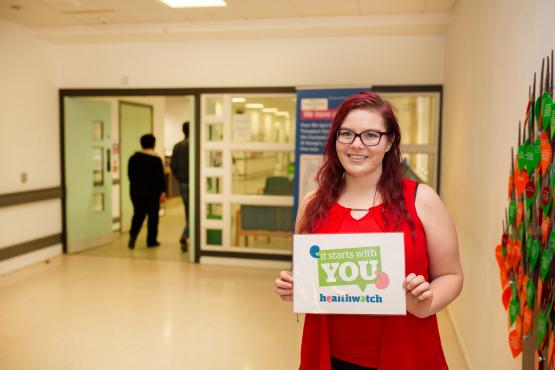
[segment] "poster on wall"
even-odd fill
[[[396,315],[406,315],[405,291],[402,285],[405,274],[404,243],[403,233],[390,233],[313,234],[294,235],[293,257],[294,261],[294,312],[301,313],[383,314]]]
[[[314,179],[320,164],[324,147],[335,112],[343,100],[357,92],[371,90],[370,86],[345,89],[299,89],[297,93],[297,120],[295,148],[295,168],[294,201],[294,210],[295,214],[300,200],[310,191],[316,188],[316,183]]]

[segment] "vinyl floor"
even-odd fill
[[[281,302],[272,289],[278,270],[193,264],[181,253],[175,236],[181,226],[161,225],[162,248],[149,250],[139,245],[134,251],[127,250],[125,237],[111,245],[86,253],[62,256],[0,277],[0,370],[95,370],[99,369],[130,370],[173,369],[200,370],[285,370],[298,368],[303,316],[297,318],[290,303]],[[465,370],[464,361],[447,314],[443,311],[438,315],[444,350],[451,370]],[[171,212],[164,222],[172,222],[172,217]]]

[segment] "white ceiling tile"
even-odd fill
[[[213,20],[241,20],[240,15],[228,6],[222,7],[190,8],[172,8],[164,4],[159,0],[117,0],[115,1],[110,1],[113,7],[131,16],[139,22],[143,23],[148,22],[183,22]]]
[[[72,19],[64,16],[60,13],[51,9],[51,8],[41,2],[29,0],[18,0],[17,3],[11,3],[3,0],[0,4],[0,17],[8,19],[22,24],[28,26],[33,27],[67,25],[78,25],[80,21],[76,19]],[[12,5],[16,5],[21,9],[17,10],[12,8]]]
[[[226,0],[229,7],[235,11],[245,19],[249,20],[254,19],[283,18],[290,18],[299,17],[300,15],[296,10],[289,0]]]
[[[214,7],[210,8],[200,8],[178,9],[178,13],[189,18],[192,22],[199,21],[224,20],[241,20],[242,18],[239,14],[228,7]]]
[[[38,1],[34,1],[34,3],[40,3],[46,6],[52,10],[59,13],[68,12],[72,12],[87,11],[105,9],[111,9],[109,2],[104,2],[96,0],[40,0]]]
[[[424,12],[431,13],[442,13],[451,12],[456,2],[456,0],[426,0],[424,6]]]
[[[360,15],[360,10],[356,0],[290,0],[300,14],[304,17],[311,18],[309,17],[328,16],[353,16]]]
[[[132,23],[136,20],[129,15],[112,7],[112,2],[99,0],[41,0],[42,4],[46,5],[55,15],[52,20],[57,23],[60,22],[64,25],[96,25],[109,24]]]
[[[177,22],[190,21],[191,19],[185,14],[177,9],[173,9],[158,0],[112,0],[110,1],[111,6],[119,12],[128,16],[140,23],[147,23],[151,22],[155,23],[162,22]]]
[[[85,14],[76,15],[75,18],[80,20],[80,24],[93,25],[102,25],[121,24],[125,24],[136,23],[136,19],[128,15],[123,14],[115,12],[113,13]]]
[[[380,0],[358,0],[360,5],[361,13],[365,15],[399,14],[422,13],[424,6],[424,0],[386,0],[388,1]]]

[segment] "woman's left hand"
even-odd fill
[[[433,292],[430,283],[426,281],[422,275],[417,275],[412,273],[407,276],[403,282],[403,286],[406,290],[406,295],[407,311],[419,318],[423,318],[429,316],[431,306],[433,299]]]

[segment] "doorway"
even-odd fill
[[[290,207],[290,191],[263,194],[263,199],[243,199],[242,194],[236,194],[231,203],[225,198],[225,210],[220,207],[223,203],[208,204],[210,199],[205,198],[201,208],[201,197],[205,190],[216,191],[220,186],[224,186],[228,195],[232,183],[240,187],[253,188],[260,179],[250,179],[254,173],[242,173],[238,166],[235,175],[230,175],[229,170],[234,159],[238,163],[242,154],[264,156],[260,151],[270,151],[277,156],[274,172],[279,172],[280,179],[289,181],[294,167],[289,153],[291,145],[281,141],[285,136],[268,137],[263,140],[261,134],[267,132],[276,132],[280,135],[291,135],[292,131],[275,130],[267,119],[256,131],[259,135],[252,138],[255,142],[247,143],[230,143],[231,136],[227,135],[225,155],[219,158],[217,153],[205,153],[205,149],[219,149],[206,147],[201,142],[201,131],[208,141],[217,141],[216,136],[223,134],[222,129],[229,130],[232,123],[234,138],[240,138],[247,134],[247,124],[251,125],[240,110],[251,108],[233,104],[232,99],[247,94],[252,98],[286,95],[294,98],[296,91],[294,87],[251,87],[247,88],[149,89],[72,89],[60,91],[60,100],[62,143],[65,142],[64,101],[67,96],[102,101],[109,101],[117,106],[121,101],[153,105],[153,133],[159,142],[162,137],[165,145],[159,154],[167,160],[171,154],[172,140],[180,140],[171,132],[180,132],[182,121],[174,121],[175,127],[171,129],[157,122],[165,122],[164,113],[172,117],[170,99],[186,98],[188,103],[179,105],[187,108],[190,125],[189,159],[190,163],[189,182],[190,209],[187,216],[190,227],[189,252],[186,259],[192,262],[199,262],[202,257],[224,260],[229,258],[247,258],[253,261],[265,260],[290,261],[290,252],[279,243],[279,249],[272,248],[280,238],[290,239],[290,232],[284,227],[268,239],[236,234],[238,218],[230,216],[237,213],[237,206],[275,206],[283,208]],[[113,170],[112,203],[114,238],[119,238],[119,255],[134,258],[152,258],[139,255],[143,249],[135,247],[133,255],[129,255],[126,245],[126,234],[121,228],[120,198],[124,191],[121,179],[127,175],[120,171]],[[225,96],[227,118],[233,117],[233,122],[201,123],[201,117],[206,114],[210,115],[211,103],[201,100],[211,95]],[[201,176],[201,168],[217,165],[218,161],[224,161],[227,170],[225,183],[210,178],[209,172],[214,170],[217,176],[222,169],[211,168]],[[120,168],[125,159],[121,157],[119,140],[112,147],[112,167]],[[71,251],[67,246],[67,218],[66,203],[70,199],[63,197],[63,237],[64,252]],[[167,204],[164,217],[171,217],[172,202],[179,205],[179,198],[173,198]],[[238,236],[247,248],[227,248]],[[119,114],[117,109],[112,109],[112,125],[119,124]],[[66,175],[67,169],[62,166],[62,187],[67,190]],[[176,187],[173,180],[167,182],[170,195]],[[163,256],[162,248],[154,248],[160,251],[155,258],[176,258]],[[83,253],[101,253],[100,246]],[[279,141],[276,143],[255,143],[259,140]],[[250,161],[243,158],[243,164],[252,169]],[[201,238],[204,234],[206,247],[201,248]],[[278,125],[277,115],[272,121],[281,128],[289,125]],[[112,132],[113,138],[119,137],[119,129]],[[178,244],[174,235],[169,243]],[[234,153],[244,148],[248,153]],[[182,217],[176,224],[185,225]],[[67,155],[62,151],[62,164]],[[278,218],[287,210],[280,209]],[[240,180],[243,174],[250,178]],[[293,115],[289,113],[289,119],[293,122]],[[276,235],[282,231],[289,235]],[[210,143],[217,147],[220,143]],[[164,109],[158,109],[161,103]],[[263,185],[269,189],[275,187]]]
[[[88,93],[83,96],[76,94],[62,98],[63,163],[63,180],[66,196],[64,204],[65,252],[120,257],[174,260],[194,260],[194,253],[182,254],[179,243],[180,231],[185,223],[183,206],[178,187],[169,167],[173,145],[184,138],[181,129],[183,122],[189,121],[193,138],[195,130],[195,97],[190,95],[172,96],[141,96],[133,95],[111,96],[92,95]],[[161,205],[159,232],[169,234],[161,236],[162,245],[158,248],[146,248],[143,242],[146,225],[145,221],[135,249],[130,251],[127,244],[133,209],[129,194],[129,183],[127,171],[128,158],[140,149],[140,137],[148,132],[156,137],[155,151],[163,160],[167,186],[167,201]],[[194,171],[195,140],[191,140],[190,150],[191,170]],[[190,199],[194,199],[195,187],[192,183]],[[193,216],[187,220],[194,231]]]

